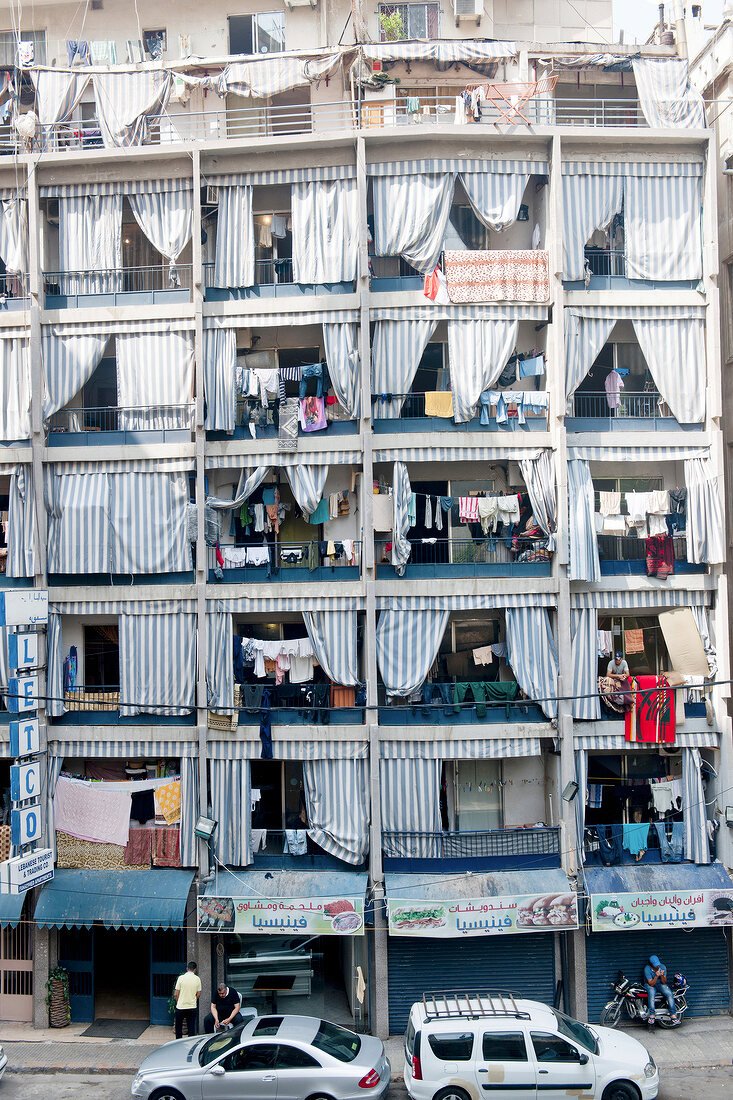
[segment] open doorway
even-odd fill
[[[150,934],[148,930],[94,928],[94,1019],[150,1020]]]

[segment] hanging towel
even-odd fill
[[[441,531],[443,530],[443,513],[439,497],[436,497],[435,504],[435,526],[436,530]]]
[[[604,517],[602,530],[604,535],[612,535],[623,536],[626,532],[626,517],[619,515],[609,515]]]
[[[153,862],[154,866],[173,867],[181,867],[180,846],[180,830],[177,828],[155,829],[155,834],[153,854]]]
[[[602,809],[602,800],[603,788],[602,784],[589,783],[587,787],[587,807],[594,809]]]
[[[462,522],[471,523],[475,523],[479,522],[479,498],[476,496],[459,497],[459,518]]]
[[[621,512],[621,492],[610,492],[602,491],[599,495],[601,515],[606,517],[613,516],[618,516]]]
[[[453,418],[453,406],[452,391],[432,391],[425,393],[425,415],[430,417]]]
[[[496,531],[498,522],[498,497],[478,497],[479,517],[482,529],[485,535]]]
[[[432,501],[430,495],[426,495],[425,500],[425,504],[424,525],[426,529],[432,529],[433,522],[432,515]]]
[[[597,630],[597,646],[599,656],[610,656],[613,651],[613,636],[611,630]]]
[[[505,524],[518,523],[520,519],[519,495],[508,495],[510,496],[498,497],[498,506],[499,516]]]
[[[168,784],[155,788],[155,806],[156,814],[164,817],[166,824],[170,825],[180,821],[181,807],[181,785],[180,780],[175,780]]]
[[[88,782],[60,776],[57,781],[54,796],[55,825],[57,829],[80,839],[119,845],[123,848],[128,844],[131,809],[131,796],[129,792],[117,790],[105,790],[105,784]]]
[[[664,516],[670,511],[670,495],[668,490],[653,490],[650,495],[649,512],[653,514]]]
[[[654,809],[660,814],[665,814],[673,808],[672,788],[669,781],[653,782],[650,787]]]
[[[493,663],[493,651],[491,645],[486,646],[473,649],[473,654],[474,664],[482,666]]]
[[[126,866],[140,868],[150,868],[153,846],[153,838],[156,830],[149,828],[134,828],[129,830],[129,837],[128,842],[124,850],[123,859]]]
[[[632,699],[632,708],[625,713],[625,740],[629,742],[638,742],[660,744],[673,744],[675,740],[675,692],[671,690],[665,677],[647,676],[631,677]]]
[[[627,654],[639,653],[644,651],[644,633],[642,628],[626,630],[624,633],[625,653]]]
[[[326,499],[322,499],[319,503],[315,511],[309,516],[305,517],[308,522],[314,525],[327,523],[329,519],[329,511],[328,502]]]
[[[623,823],[623,847],[633,855],[637,855],[646,851],[648,847],[648,839],[649,827],[648,823],[640,822],[642,823]]]
[[[416,526],[417,520],[417,511],[416,513],[417,499],[416,494],[412,492],[408,505],[408,523],[410,528]]]
[[[519,360],[518,365],[518,375],[519,379],[530,377],[543,375],[545,372],[545,363],[544,356],[540,355],[535,357]]]

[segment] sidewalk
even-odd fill
[[[88,1024],[73,1024],[65,1029],[35,1029],[25,1024],[4,1023],[2,1029],[2,1044],[8,1057],[8,1072],[20,1073],[133,1074],[146,1056],[173,1037],[172,1027],[149,1027],[137,1040],[84,1038],[81,1034]],[[710,1067],[730,1064],[733,1057],[733,1018],[726,1016],[687,1020],[680,1029],[666,1032],[660,1029],[651,1035],[642,1027],[629,1028],[627,1032],[647,1047],[663,1073],[672,1069]],[[384,1044],[391,1062],[393,1079],[401,1079],[403,1067],[403,1037],[393,1037]]]

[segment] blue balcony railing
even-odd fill
[[[472,683],[465,692],[452,682],[427,682],[410,698],[387,697],[385,686],[380,685],[378,691],[379,717],[380,725],[457,725],[541,722],[548,721],[538,704],[528,698],[520,698],[516,682],[489,683],[484,690],[481,682]]]
[[[161,715],[144,712],[140,715],[120,716],[120,689],[118,685],[101,685],[93,687],[79,685],[64,691],[64,700],[65,714],[51,720],[56,723],[74,725],[140,725],[142,721],[146,724],[175,725],[195,725],[195,711],[180,710],[178,714]]]
[[[633,392],[626,390],[619,395],[619,404],[617,408],[609,408],[606,392],[575,392],[572,402],[573,407],[570,416],[583,420],[607,421],[610,428],[636,427],[635,423],[626,425],[624,421],[663,421],[665,426],[677,423],[661,395],[656,391]]]
[[[280,829],[259,828],[253,823],[252,835],[253,845],[253,864],[255,868],[264,869],[322,870],[354,868],[354,864],[348,864],[320,848],[309,836],[305,824],[301,828],[288,830]]]
[[[550,575],[552,555],[547,548],[547,539],[507,538],[490,535],[473,538],[426,538],[410,539],[411,553],[403,575],[407,578],[426,577],[457,577]],[[389,577],[395,575],[391,563],[391,544],[389,540],[376,540],[375,555],[378,576]]]
[[[360,577],[361,540],[352,541],[346,549],[343,542],[331,540],[334,554],[328,555],[329,542],[314,540],[307,542],[272,542],[243,545],[222,545],[208,548],[209,580],[230,583],[248,582],[257,583],[268,581],[279,583],[321,580],[354,580]],[[219,566],[218,555],[223,558],[224,564]]]
[[[192,283],[192,264],[179,264],[172,268],[165,265],[94,271],[89,270],[66,272],[56,271],[44,272],[43,279],[46,308],[73,308],[79,306],[96,306],[142,304],[156,304],[190,302]]]
[[[29,291],[29,278],[27,273],[14,274],[0,273],[0,310],[24,309],[28,307]]]
[[[194,425],[194,403],[183,404],[128,407],[93,407],[65,408],[53,414],[48,421],[49,444],[56,446],[77,446],[81,443],[96,446],[109,442],[151,442],[150,433],[156,433],[162,441],[180,441],[181,433],[188,436]],[[115,439],[106,439],[107,435],[114,435]]]
[[[645,537],[620,536],[601,535],[597,538],[602,575],[646,574],[646,541]],[[695,573],[704,573],[708,570],[705,564],[688,563],[687,558],[687,543],[686,534],[673,536],[673,547],[674,567],[676,572]]]
[[[488,424],[481,424],[478,414],[469,422],[456,423],[452,417],[440,417],[426,413],[426,394],[422,392],[405,393],[372,394],[373,431],[380,434],[399,433],[405,431],[475,431],[480,430],[519,431],[546,430],[547,412],[537,413],[525,409],[525,424],[519,424],[518,414],[512,410],[508,411],[507,420],[503,423],[497,423],[496,417],[490,417]],[[385,416],[386,411],[397,411],[397,416]]]
[[[422,864],[436,862],[445,870],[518,869],[527,866],[547,868],[560,866],[560,827],[536,827],[495,829],[475,831],[443,831],[439,832],[387,831],[383,833],[384,870],[408,870],[418,862]]]
[[[296,283],[294,279],[293,262],[291,258],[255,260],[254,284],[244,287],[222,287],[217,284],[214,263],[208,262],[203,264],[206,301],[226,300],[234,298],[253,298],[292,297],[325,293],[348,293],[354,290],[353,282],[346,282],[315,284]]]
[[[684,848],[684,824],[682,820],[672,823],[661,823],[665,839],[661,840],[655,823],[649,823],[646,833],[641,833],[641,846],[638,845],[639,835],[634,831],[634,852],[624,846],[624,826],[620,823],[586,825],[584,839],[584,862],[588,865],[598,865],[610,862],[623,865],[643,863],[679,862],[688,858]]]

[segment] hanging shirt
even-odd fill
[[[617,409],[620,405],[620,390],[625,387],[620,374],[613,368],[607,376],[605,382],[605,387],[607,402],[609,409]]]

